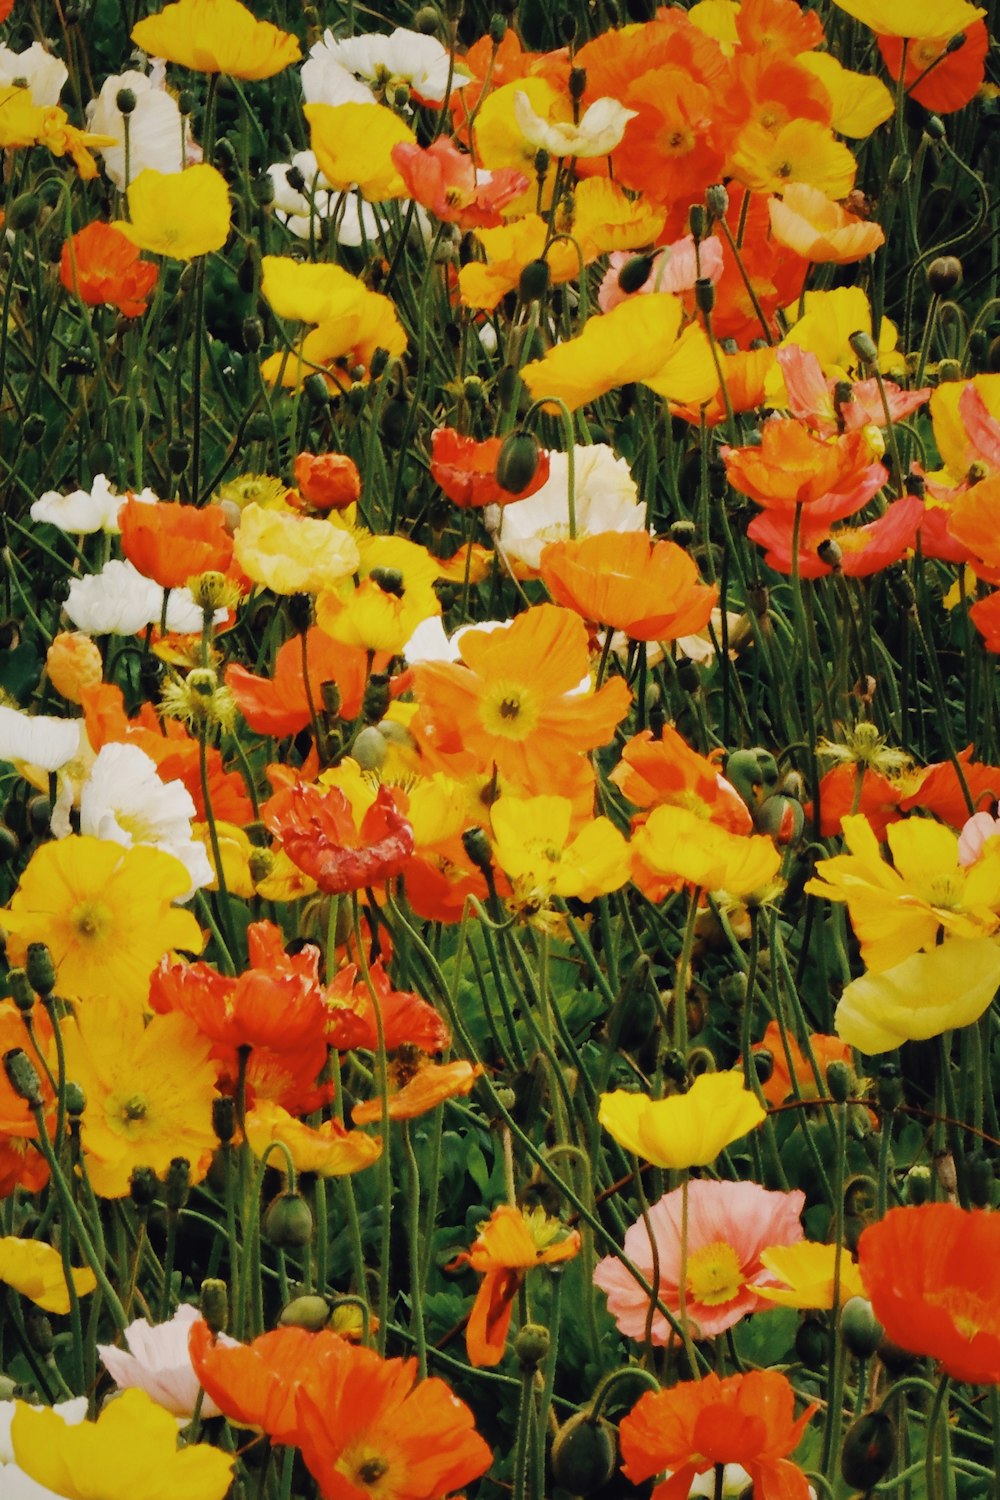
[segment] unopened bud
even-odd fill
[[[929,1201],[932,1189],[932,1177],[930,1168],[923,1164],[916,1164],[909,1169],[903,1184],[905,1200],[910,1205],[919,1206]]]
[[[871,1303],[861,1295],[850,1298],[844,1305],[840,1317],[840,1327],[846,1348],[858,1358],[868,1358],[876,1352],[884,1336],[884,1330],[874,1315]]]
[[[550,282],[550,268],[545,258],[539,258],[527,263],[520,274],[518,289],[518,294],[522,302],[528,303],[541,300],[548,290]]]
[[[139,1210],[148,1209],[155,1203],[159,1187],[158,1179],[151,1168],[143,1166],[136,1166],[130,1176],[130,1198]]]
[[[201,1282],[200,1308],[203,1319],[213,1334],[218,1334],[226,1331],[228,1324],[228,1290],[226,1282],[217,1278],[209,1278]]]
[[[39,1075],[27,1053],[22,1048],[14,1048],[3,1054],[3,1064],[6,1075],[13,1090],[31,1109],[39,1109],[44,1106],[44,1102]]]
[[[6,219],[6,227],[15,232],[31,229],[37,222],[41,211],[41,204],[39,198],[33,194],[26,193],[20,195],[14,199],[7,210]]]
[[[497,459],[496,476],[498,485],[509,494],[519,494],[529,486],[535,477],[541,458],[541,447],[538,439],[534,433],[519,429],[510,433],[504,440]]]
[[[849,335],[849,342],[852,349],[861,362],[872,365],[877,363],[878,357],[878,349],[870,333],[859,330]]]
[[[286,1191],[279,1194],[268,1207],[263,1218],[263,1232],[267,1240],[277,1249],[300,1249],[310,1242],[314,1231],[313,1216],[306,1200],[297,1192]]]
[[[835,1061],[830,1064],[826,1071],[826,1082],[830,1095],[835,1102],[841,1104],[845,1103],[850,1096],[852,1081],[851,1072],[844,1063]]]
[[[492,868],[492,851],[489,839],[484,829],[478,825],[465,831],[462,836],[462,842],[466,853],[472,863],[484,874]]]
[[[18,1010],[25,1014],[29,1014],[33,1009],[36,1002],[36,994],[24,969],[19,967],[9,969],[8,982],[11,995]]]
[[[365,724],[375,725],[384,715],[389,705],[390,697],[389,678],[387,674],[373,672],[369,676],[364,695],[362,706],[362,718]]]
[[[551,1338],[547,1327],[533,1323],[527,1323],[519,1330],[514,1342],[515,1353],[523,1368],[532,1369],[541,1364],[547,1356],[550,1348]]]
[[[715,286],[711,279],[706,277],[698,277],[695,282],[695,299],[698,310],[706,315],[710,315],[715,307]]]
[[[963,278],[962,262],[956,256],[948,255],[937,257],[931,261],[926,270],[926,277],[929,288],[935,295],[946,296],[961,286]]]
[[[307,1294],[295,1298],[284,1307],[278,1319],[279,1326],[291,1326],[301,1328],[311,1332],[319,1332],[329,1323],[332,1309],[329,1303],[324,1297],[313,1294]]]
[[[587,1496],[609,1484],[615,1473],[617,1462],[617,1445],[614,1430],[603,1417],[594,1418],[590,1409],[574,1413],[560,1428],[553,1441],[551,1451],[551,1473],[557,1485],[574,1496]]]
[[[235,1135],[236,1121],[236,1113],[235,1102],[230,1096],[221,1095],[214,1098],[212,1110],[212,1122],[214,1131],[221,1145],[228,1145]],[[256,851],[262,853],[269,851]]]
[[[706,213],[705,206],[700,203],[695,203],[690,206],[688,217],[690,234],[697,244],[705,237],[706,223]]]
[[[888,1472],[894,1462],[896,1451],[896,1434],[894,1425],[886,1413],[880,1409],[865,1414],[852,1424],[845,1437],[841,1457],[841,1472],[844,1480],[851,1488],[869,1492]]]
[[[177,1215],[187,1203],[190,1191],[190,1161],[183,1157],[176,1157],[171,1160],[165,1181],[164,1192],[164,1200],[168,1211]]]
[[[729,203],[729,197],[728,192],[724,184],[719,183],[709,186],[706,192],[706,205],[710,214],[716,219],[724,219],[728,211]]]

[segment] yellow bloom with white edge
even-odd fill
[[[987,1011],[1000,985],[1000,946],[993,940],[958,938],[950,938],[927,951],[915,953],[890,969],[861,976],[846,987],[836,1010],[835,1023],[836,1033],[857,1050],[874,1055],[898,1048],[905,1041],[924,1040],[976,1022]]]
[[[760,1263],[779,1280],[780,1285],[755,1284],[756,1295],[777,1305],[806,1310],[830,1310],[856,1296],[865,1297],[865,1289],[857,1266],[850,1254],[835,1244],[823,1244],[802,1240],[795,1244],[771,1247],[760,1252]],[[839,1278],[837,1272],[838,1250],[839,1254]]]
[[[745,1088],[741,1074],[729,1071],[701,1074],[686,1093],[655,1101],[647,1095],[618,1090],[600,1095],[599,1122],[625,1150],[661,1168],[680,1170],[711,1164],[721,1152],[762,1124],[767,1111],[752,1092]]]
[[[832,107],[831,128],[839,134],[858,139],[864,139],[893,114],[894,102],[892,94],[881,79],[845,68],[831,53],[811,51],[799,54],[795,59],[798,65],[817,77],[830,96]]]
[[[348,532],[328,521],[279,513],[250,503],[243,511],[233,546],[236,561],[249,578],[278,594],[313,593],[335,586],[354,572],[360,562],[357,544]]]
[[[112,225],[143,250],[180,260],[187,260],[223,248],[230,230],[230,204],[228,187],[222,174],[208,163],[199,163],[180,172],[163,173],[147,167],[130,183],[127,192],[129,221],[117,221]]]
[[[64,1315],[70,1311],[71,1302],[62,1256],[55,1248],[41,1241],[8,1236],[0,1239],[0,1280],[47,1312]],[[77,1297],[93,1292],[97,1283],[93,1271],[87,1267],[70,1271],[72,1284]]]
[[[638,866],[635,876],[637,883],[642,883],[641,867],[664,879],[693,884],[709,891],[725,891],[736,897],[748,896],[768,886],[780,869],[781,855],[771,839],[761,835],[746,836],[733,833],[688,808],[676,805],[663,805],[655,808],[633,838],[632,847]]]
[[[16,1466],[47,1491],[70,1500],[223,1500],[232,1480],[234,1457],[204,1443],[178,1448],[176,1419],[142,1390],[129,1389],[103,1407],[96,1421],[70,1425],[54,1410],[18,1402],[9,1428]]]
[[[237,0],[177,0],[158,13],[138,22],[131,31],[131,39],[148,54],[207,74],[223,73],[245,80],[262,80],[274,76],[301,58],[301,47],[297,38],[269,22],[257,20],[249,9]]]
[[[487,170],[510,167],[522,171],[531,185],[521,195],[505,206],[504,215],[511,217],[532,212],[539,207],[544,211],[550,207],[558,163],[552,160],[543,179],[540,204],[538,194],[538,176],[535,168],[536,148],[524,137],[515,113],[515,96],[520,93],[527,97],[534,113],[550,123],[571,123],[572,112],[566,92],[558,90],[542,77],[528,76],[490,90],[477,112],[474,128],[474,138],[478,160]]]
[[[679,298],[667,293],[656,293],[625,301],[605,314],[591,316],[578,336],[555,345],[543,357],[526,365],[521,373],[533,399],[561,398],[572,411],[620,385],[636,382],[644,383],[677,403],[708,401],[717,389],[718,382],[710,347],[701,329],[694,325],[682,334],[683,306]]]
[[[962,0],[833,0],[837,7],[879,34],[915,39],[949,37],[965,30],[978,18],[985,14],[984,10]]]
[[[372,202],[405,196],[405,184],[392,159],[392,149],[397,143],[415,144],[416,138],[411,128],[389,109],[376,103],[349,102],[337,105],[314,103],[304,105],[304,112],[311,130],[311,146],[321,172],[334,190],[346,190],[355,185],[364,198]]]
[[[510,880],[516,902],[541,903],[554,896],[588,901],[622,887],[629,877],[628,844],[619,830],[605,816],[590,820],[574,836],[572,829],[573,804],[569,799],[557,796],[522,798],[505,795],[491,808],[494,858]]]
[[[587,158],[607,155],[620,144],[629,121],[637,116],[637,112],[626,108],[616,99],[609,97],[599,98],[587,108],[579,121],[549,121],[535,111],[530,98],[523,90],[516,90],[513,97],[514,116],[525,140],[536,150],[544,149],[553,157],[574,157]]]
[[[874,973],[885,973],[922,949],[934,949],[942,932],[956,938],[973,939],[991,936],[1000,923],[1000,848],[985,847],[982,856],[966,869],[959,864],[958,834],[933,820],[913,816],[889,825],[885,833],[893,863],[883,860],[878,840],[865,816],[853,815],[843,818],[843,835],[849,852],[817,863],[816,876],[805,885],[806,892],[846,904],[865,964]]]

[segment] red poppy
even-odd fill
[[[967,800],[955,766],[950,760],[930,765],[920,774],[918,785],[900,798],[900,810],[905,813],[917,807],[930,812],[955,829],[961,829],[969,815]],[[984,806],[1000,798],[1000,767],[972,761],[972,745],[957,753],[956,758],[961,767],[963,780],[975,810],[983,810]]]
[[[233,559],[233,538],[228,529],[222,508],[214,505],[203,507],[163,502],[152,506],[129,497],[119,510],[122,549],[126,557],[140,573],[167,589],[185,586],[189,578],[209,570],[225,573]]]
[[[686,1500],[693,1480],[718,1464],[737,1463],[748,1472],[757,1500],[809,1500],[809,1487],[804,1473],[788,1459],[817,1406],[815,1402],[795,1421],[793,1388],[785,1376],[775,1371],[756,1370],[722,1379],[712,1373],[698,1381],[679,1383],[670,1389],[645,1393],[619,1426],[624,1475],[635,1485],[666,1469],[671,1475],[653,1489],[653,1500]]]
[[[284,643],[277,652],[271,679],[260,677],[235,662],[226,668],[225,680],[249,726],[259,734],[281,737],[296,734],[311,723],[313,711],[323,711],[323,683],[335,681],[340,693],[340,714],[347,719],[354,719],[360,710],[368,673],[368,658],[364,649],[335,642],[320,627],[311,627],[305,635],[305,653],[302,638],[297,636]],[[309,689],[307,693],[303,657],[304,653],[307,664]]]
[[[314,509],[322,511],[341,510],[358,501],[361,493],[361,479],[356,465],[350,457],[337,453],[314,454],[300,453],[295,460],[294,473],[300,496]]]
[[[892,1209],[882,1220],[865,1228],[858,1245],[858,1266],[874,1311],[890,1340],[908,1351],[935,1359],[949,1376],[971,1384],[1000,1384],[1000,1216],[986,1211],[967,1211],[947,1202]]]
[[[90,306],[110,304],[126,317],[139,317],[148,310],[148,296],[158,280],[158,266],[140,259],[139,247],[111,225],[95,220],[63,243],[60,264],[60,280],[63,286]]]
[[[414,848],[412,827],[399,811],[389,788],[383,784],[358,827],[349,799],[339,787],[324,789],[301,782],[272,796],[265,811],[266,824],[278,837],[292,862],[315,880],[320,889],[327,894],[340,894],[381,883],[401,873]]]
[[[906,496],[890,505],[879,519],[862,526],[840,528],[832,532],[824,526],[817,529],[803,525],[800,531],[798,567],[801,578],[826,577],[836,569],[823,552],[825,544],[834,544],[839,557],[836,567],[847,577],[867,577],[881,571],[904,558],[915,545],[924,510],[923,500],[913,496]],[[765,561],[769,567],[786,574],[792,573],[793,515],[773,509],[757,515],[747,528],[748,537],[765,548]]]
[[[899,820],[902,788],[871,768],[847,762],[836,765],[823,775],[819,783],[820,835],[825,838],[840,836],[842,817],[853,812],[859,812],[867,818],[874,832],[881,839],[888,824]],[[861,779],[860,794],[858,788],[859,775]],[[806,811],[811,815],[811,806]]]
[[[975,97],[984,81],[986,56],[989,48],[989,38],[985,19],[977,19],[964,32],[962,46],[949,51],[950,37],[911,39],[905,42],[900,36],[879,35],[876,39],[884,62],[893,81],[898,80],[905,44],[906,54],[904,81],[907,94],[926,109],[941,114],[960,110]]]
[[[405,185],[406,194],[443,221],[457,224],[463,229],[495,227],[503,223],[499,210],[528,190],[529,180],[523,173],[513,168],[503,168],[484,173],[478,172],[471,156],[459,151],[450,138],[441,135],[426,149],[416,144],[402,142],[392,147],[392,159]]]
[[[377,960],[369,966],[369,979],[379,1006],[386,1050],[391,1051],[405,1045],[430,1053],[441,1051],[450,1042],[450,1033],[444,1020],[430,1004],[412,992],[394,990],[381,961]],[[375,1008],[368,982],[360,978],[357,966],[352,963],[340,971],[326,992],[327,1020],[327,1041],[339,1051],[360,1048],[374,1052],[378,1044]]]
[[[449,499],[463,508],[480,507],[490,504],[505,504],[534,494],[549,478],[549,454],[544,450],[540,451],[535,472],[525,489],[515,493],[502,488],[496,477],[496,466],[504,440],[500,437],[479,441],[446,427],[433,431],[430,470],[433,478]]]
[[[613,532],[551,543],[543,549],[540,561],[540,574],[555,602],[575,610],[582,618],[623,631],[633,640],[664,641],[699,632],[707,624],[718,598],[718,587],[702,584],[696,563],[687,551],[668,540],[654,542],[643,532]]]
[[[342,1343],[339,1336],[327,1330],[312,1334],[298,1327],[282,1327],[258,1337],[248,1345],[225,1345],[215,1342],[206,1322],[200,1319],[190,1325],[189,1348],[192,1364],[202,1386],[227,1418],[241,1426],[260,1428],[276,1443],[293,1444],[298,1443],[297,1395],[304,1381],[309,1379],[325,1348]]]
[[[300,1383],[297,1398],[297,1425],[294,1439],[326,1500],[360,1500],[376,1496],[413,1500],[440,1500],[484,1473],[492,1462],[491,1450],[475,1430],[473,1412],[437,1376],[418,1381],[416,1359],[384,1359],[375,1351],[332,1336],[310,1360],[308,1375]]]
[[[404,873],[407,898],[414,912],[424,920],[451,923],[461,921],[470,895],[485,904],[489,894],[484,875],[469,862],[460,838],[456,838],[443,847],[439,846],[432,850],[422,849],[411,858]]]

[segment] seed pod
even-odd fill
[[[586,1496],[608,1484],[614,1475],[617,1463],[617,1445],[614,1430],[603,1417],[594,1418],[591,1409],[576,1412],[565,1422],[553,1440],[551,1452],[551,1472],[556,1484],[575,1496]]]
[[[877,1350],[884,1337],[884,1330],[874,1315],[871,1303],[861,1295],[850,1298],[844,1305],[840,1317],[840,1328],[846,1348],[858,1358],[868,1358]]]
[[[845,1437],[841,1457],[841,1471],[844,1481],[853,1488],[868,1492],[889,1472],[896,1454],[896,1432],[892,1421],[884,1411],[877,1410],[865,1414],[851,1425]]]

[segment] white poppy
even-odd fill
[[[121,506],[129,495],[113,490],[105,474],[97,474],[90,491],[77,490],[65,495],[49,490],[31,505],[30,513],[32,520],[50,524],[69,534],[91,534],[101,531],[110,534],[119,534],[118,515]],[[130,496],[142,503],[157,504],[159,499],[148,487]]]
[[[129,561],[110,560],[99,573],[73,578],[64,609],[75,628],[92,635],[115,634],[130,635],[160,621],[163,603],[163,588],[141,575]],[[202,612],[186,587],[170,590],[166,620],[167,631],[193,634],[202,628]],[[215,613],[215,623],[222,623],[227,617],[227,610],[221,609]]]
[[[305,103],[319,103],[334,106],[346,103],[375,103],[374,93],[352,73],[323,41],[314,45],[301,70],[301,80]]]
[[[115,1346],[97,1346],[97,1351],[108,1372],[120,1390],[135,1388],[143,1390],[158,1404],[177,1417],[192,1417],[199,1396],[200,1382],[192,1364],[189,1348],[189,1337],[192,1324],[201,1320],[200,1312],[191,1305],[181,1304],[168,1322],[151,1325],[144,1319],[135,1320],[123,1331],[128,1352]],[[211,1397],[206,1395],[202,1399],[201,1412],[203,1419],[221,1415],[220,1409]],[[217,1336],[217,1345],[224,1347],[238,1347],[238,1341],[223,1333]]]
[[[328,64],[332,61],[365,83],[381,86],[393,79],[408,83],[417,99],[428,104],[441,104],[449,87],[453,89],[464,87],[471,79],[459,66],[452,70],[450,54],[437,39],[405,28],[398,28],[390,34],[367,34],[339,40],[328,30],[321,41],[312,47],[309,58]],[[303,82],[308,67],[308,63],[303,66]]]
[[[639,501],[637,489],[625,460],[617,457],[607,445],[575,445],[574,451],[575,530],[578,538],[609,531],[640,531],[646,529],[646,506]],[[568,454],[551,452],[549,480],[529,498],[502,507],[497,543],[505,554],[537,570],[543,548],[549,543],[570,538],[569,505]]]
[[[40,43],[36,42],[19,54],[6,46],[0,46],[0,87],[6,88],[16,84],[28,88],[35,104],[45,107],[57,105],[63,85],[68,79],[68,71],[63,61],[47,51]]]
[[[88,131],[114,137],[116,145],[97,149],[102,158],[105,173],[121,192],[147,167],[163,173],[177,173],[189,162],[201,160],[201,150],[191,142],[176,99],[146,74],[130,70],[106,79],[99,96],[88,104],[86,114]],[[129,161],[127,179],[125,163],[125,120],[117,105],[117,96],[124,89],[130,90],[136,98],[135,108],[128,118]]]
[[[590,105],[578,122],[549,121],[535,111],[527,94],[516,90],[513,101],[515,119],[523,137],[532,147],[544,149],[553,156],[587,158],[607,155],[621,143],[628,122],[638,114],[626,108],[612,97],[602,97]]]
[[[80,720],[29,714],[8,706],[0,706],[0,762],[23,762],[49,773],[57,771],[77,755],[80,741]]]

